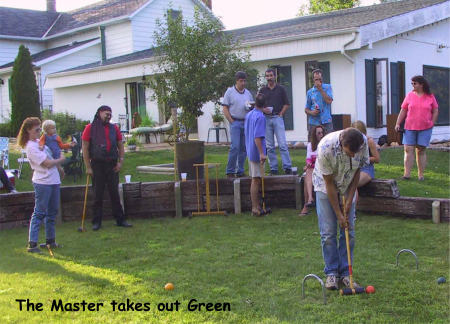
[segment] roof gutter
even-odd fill
[[[1,35],[0,33],[0,39],[17,40],[25,40],[34,41],[38,41],[42,42],[45,41],[45,40],[39,37],[27,37],[17,36]]]
[[[285,37],[279,37],[260,40],[246,42],[244,40],[241,45],[250,46],[254,46],[261,45],[278,43],[297,40],[329,36],[338,35],[352,32],[353,33],[359,32],[359,28],[352,27],[336,30],[328,31],[324,31],[312,33],[298,35]]]
[[[343,45],[341,49],[341,54],[348,60],[353,64],[354,63],[354,59],[349,56],[345,51],[345,47],[351,43],[356,39],[356,32],[352,32],[352,37],[349,41],[344,44]]]

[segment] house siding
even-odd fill
[[[25,45],[30,51],[31,54],[37,53],[46,49],[45,43],[31,42],[30,41],[8,40],[0,39],[0,66],[14,61],[17,56],[19,48],[21,44]]]
[[[428,65],[444,67],[450,67],[450,52],[449,48],[443,48],[440,53],[437,50],[437,44],[450,44],[450,35],[447,30],[450,30],[450,19],[446,20],[413,30],[373,44],[373,49],[364,48],[355,54],[355,60],[356,78],[355,82],[356,96],[356,118],[366,122],[366,101],[365,68],[364,64],[365,59],[384,58],[388,58],[388,76],[390,85],[390,62],[396,62],[400,61],[405,62],[405,94],[411,91],[410,80],[413,75],[423,75],[423,65]],[[440,126],[433,129],[432,139],[450,138],[450,131],[448,126]],[[382,135],[386,134],[386,127],[379,128],[370,128],[368,131],[370,135],[376,138]]]
[[[11,75],[12,74],[2,74],[4,75],[0,75],[0,77],[3,81],[3,84],[0,84],[0,123],[6,122],[6,121],[10,119],[11,105],[10,101],[9,100],[9,90],[8,81]]]
[[[107,59],[131,53],[133,52],[132,31],[132,26],[130,21],[126,21],[118,24],[110,25],[106,26],[105,31],[106,53]]]
[[[155,45],[154,38],[154,34],[157,29],[157,20],[164,22],[164,15],[171,6],[169,1],[162,0],[155,0],[135,15],[132,19],[131,26],[132,24],[133,44],[133,51],[138,51],[146,49]],[[191,0],[179,0],[172,7],[173,10],[178,10],[182,11],[183,17],[189,21],[192,21],[194,16],[195,6]]]
[[[91,39],[100,37],[100,33],[97,27],[96,28],[88,30],[89,31],[80,32],[55,39],[52,39],[48,41],[48,48],[53,48],[66,45],[76,41],[78,42]]]

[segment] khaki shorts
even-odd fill
[[[249,170],[249,176],[251,176],[253,178],[259,178],[262,176],[261,171],[261,163],[259,162],[255,162],[248,160]],[[264,169],[264,164],[263,166],[263,171]]]

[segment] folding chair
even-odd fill
[[[18,178],[20,178],[22,173],[23,165],[26,163],[30,164],[29,163],[29,159],[27,158],[25,150],[22,149],[21,152],[21,157],[17,160],[19,165],[18,176]]]
[[[72,156],[66,160],[63,164],[64,172],[68,175],[73,175],[75,183],[77,175],[81,178],[83,173],[83,161],[81,147],[81,133],[76,133],[72,135],[73,141],[77,144],[71,149],[72,153]]]

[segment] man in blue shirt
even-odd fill
[[[307,91],[307,99],[305,107],[305,112],[308,117],[308,123],[307,128],[309,133],[314,126],[323,125],[326,134],[327,134],[333,131],[331,112],[331,104],[333,100],[332,88],[330,84],[324,84],[322,78],[322,70],[317,69],[312,72],[314,84],[312,88]]]
[[[264,163],[267,158],[266,153],[265,135],[266,131],[266,119],[263,113],[263,108],[265,105],[265,98],[263,94],[259,93],[256,97],[255,102],[255,107],[252,111],[248,113],[245,119],[245,142],[247,154],[249,162],[249,174],[252,178],[250,192],[252,204],[252,214],[255,216],[261,216],[264,214],[259,205],[259,188],[261,184],[261,176],[262,178],[261,170],[264,166]]]

